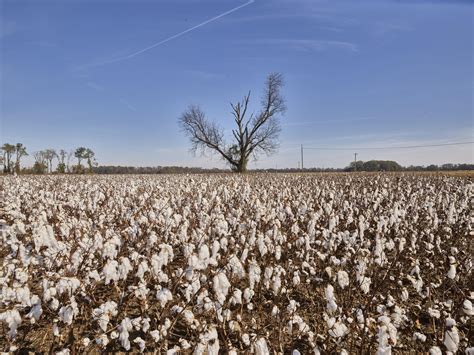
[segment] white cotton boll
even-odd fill
[[[254,344],[254,353],[257,355],[269,355],[270,353],[265,338],[261,337],[263,338],[259,338]]]
[[[466,299],[467,300],[464,300],[462,309],[465,314],[470,316],[474,315],[474,312],[473,308],[472,303],[470,300]]]
[[[427,338],[426,335],[423,334],[418,332],[415,332],[413,335],[413,340],[416,341],[425,342]]]
[[[250,345],[250,336],[246,333],[244,334],[243,334],[241,338],[243,343],[247,346]]]
[[[282,284],[281,279],[279,274],[276,274],[272,279],[272,290],[275,295],[278,295]]]
[[[59,311],[59,318],[60,320],[68,325],[71,325],[74,317],[79,312],[72,306],[72,302],[71,305],[61,307]]]
[[[231,257],[228,263],[232,272],[232,274],[240,279],[244,277],[245,277],[245,270],[241,262],[235,255]]]
[[[299,272],[297,271],[295,271],[293,275],[294,275],[292,280],[293,286],[295,286],[299,285],[301,281],[300,282]]]
[[[218,355],[220,347],[219,343],[217,330],[213,327],[206,332],[200,335],[200,344],[203,345],[202,349],[209,355]]]
[[[133,340],[134,343],[138,344],[140,351],[141,352],[143,352],[145,348],[146,343],[145,342],[142,338],[138,337]]]
[[[449,256],[449,262],[450,266],[447,275],[448,278],[453,279],[456,277],[456,260],[453,256]]]
[[[443,343],[448,351],[455,353],[458,351],[459,346],[460,338],[456,324],[454,320],[450,318],[449,317],[446,321],[446,325],[447,329],[446,329],[444,337],[444,341]]]
[[[200,260],[206,260],[210,258],[210,252],[208,247],[206,244],[202,244],[199,249],[198,256]]]
[[[0,313],[0,321],[6,322],[9,328],[8,335],[11,339],[12,338],[16,337],[17,331],[18,326],[20,325],[22,321],[19,312],[15,309],[13,310],[8,310],[4,312]]]
[[[109,260],[105,266],[104,267],[103,272],[105,279],[105,284],[107,285],[112,281],[117,281],[121,278],[118,272],[118,262],[115,260]]]
[[[431,355],[441,355],[443,354],[440,348],[436,346],[434,346],[430,348],[429,353]]]
[[[365,323],[365,319],[362,309],[358,308],[360,309],[357,309],[356,314],[356,318],[358,323],[362,325]]]
[[[456,325],[456,321],[452,318],[447,318],[445,322],[446,326],[447,327],[449,328],[454,326]]]
[[[327,308],[329,312],[329,313],[333,313],[337,310],[338,306],[337,307],[336,300],[334,294],[334,289],[332,285],[328,285],[325,290],[325,295],[327,302]]]
[[[149,271],[149,267],[147,262],[146,260],[142,260],[138,267],[138,269],[136,275],[139,279],[143,280],[145,273]]]
[[[231,305],[235,305],[242,304],[242,291],[239,289],[235,289],[230,300]]]
[[[122,346],[126,351],[130,350],[129,331],[131,331],[133,328],[132,324],[129,318],[124,318],[120,324],[118,328],[119,334],[119,340]]]
[[[274,316],[274,317],[278,315],[280,312],[277,306],[275,304],[272,309],[272,313],[271,311],[272,316]]]
[[[95,281],[100,281],[100,275],[98,271],[97,270],[93,270],[89,272],[87,276],[89,279],[93,279]]]
[[[264,239],[263,235],[260,235],[257,240],[258,249],[261,257],[264,257],[265,255],[268,251],[268,249],[265,243],[265,239]]]
[[[339,286],[343,289],[349,285],[349,276],[347,272],[346,271],[340,270],[337,274],[337,279]]]
[[[428,308],[428,312],[430,316],[434,318],[439,319],[441,315],[440,311],[436,309]]]
[[[256,262],[250,262],[249,269],[249,285],[250,289],[254,289],[255,285],[259,283],[260,282],[261,274],[261,270],[259,266]]]
[[[328,328],[332,328],[336,322],[336,318],[332,317],[331,318],[327,318],[326,322],[328,327]]]
[[[127,257],[121,257],[120,260],[120,264],[118,265],[118,269],[119,279],[124,280],[126,279],[129,272],[133,270],[133,268],[130,261]]]
[[[56,323],[55,325],[54,323],[53,328],[53,334],[55,337],[59,337],[60,333],[59,328]]]
[[[64,277],[60,279],[56,285],[56,289],[58,294],[61,295],[64,293],[68,293],[66,294],[71,295],[80,287],[81,283],[77,278],[75,278]]]
[[[142,321],[142,328],[141,328],[144,333],[147,333],[150,327],[150,318],[144,318]]]
[[[186,350],[191,348],[191,344],[185,339],[180,338],[179,341],[181,348],[181,349]]]
[[[18,270],[16,271],[15,272],[15,279],[21,284],[23,284],[27,282],[28,278],[28,273],[22,270]]]
[[[118,312],[117,307],[117,303],[113,301],[107,301],[98,308],[94,309],[92,313],[93,319],[97,320],[99,324],[99,327],[106,333],[108,322],[109,324],[110,316],[116,316]]]
[[[168,301],[172,301],[173,297],[171,292],[169,289],[165,288],[160,288],[162,289],[158,290],[156,296],[162,308],[164,308],[166,304]]]
[[[296,349],[295,348],[292,352],[292,355],[301,355],[301,353]]]
[[[289,305],[287,307],[288,312],[291,313],[295,312],[297,308],[299,305],[299,303],[294,300],[290,300]]]
[[[38,321],[40,317],[43,312],[41,305],[41,302],[38,296],[34,295],[31,299],[31,302],[33,305],[30,311],[27,315],[27,317],[31,319],[31,323],[33,324],[37,321]]]
[[[213,309],[214,309],[214,304],[210,298],[209,297],[205,297],[204,300],[204,305],[203,307],[205,311],[209,311]]]
[[[220,247],[220,243],[216,240],[215,240],[212,245],[212,258],[217,258],[218,254],[219,251],[221,246]]]
[[[274,251],[275,257],[275,258],[277,261],[280,260],[282,252],[282,249],[280,245],[277,245],[275,248],[275,253]]]
[[[109,341],[109,340],[106,334],[102,334],[97,338],[95,339],[96,343],[103,348],[104,348],[108,345]]]
[[[336,338],[340,338],[345,336],[345,335],[349,333],[348,327],[343,323],[339,321],[336,321],[333,325],[331,329],[329,331],[329,335]]]
[[[158,330],[154,330],[150,332],[150,334],[153,339],[156,343],[160,341],[161,337],[160,336],[160,332]]]
[[[57,352],[56,351],[56,355],[68,355],[70,354],[70,350],[66,348],[61,350]]]
[[[88,347],[91,342],[92,341],[88,338],[86,337],[82,339],[82,343],[84,347]]]
[[[223,273],[221,272],[214,276],[213,281],[213,289],[220,304],[224,304],[225,301],[230,287],[231,285],[227,278],[227,276]]]
[[[15,294],[16,292],[16,296],[17,302],[19,302],[22,306],[26,307],[27,306],[31,306],[30,297],[30,291],[28,287],[27,286],[25,287],[21,287],[16,289]]]
[[[401,297],[403,301],[407,301],[409,297],[409,293],[407,289],[405,288],[402,289]]]
[[[336,223],[336,219],[332,214],[330,218],[329,217],[328,228],[329,232],[332,232],[333,230],[336,226],[337,222]]]
[[[371,280],[371,278],[363,276],[359,281],[361,290],[366,294],[368,294],[370,290]]]

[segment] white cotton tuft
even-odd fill
[[[221,272],[214,276],[213,281],[213,289],[220,304],[224,304],[225,301],[230,287],[231,285],[227,278],[227,276],[222,272]]]
[[[337,274],[337,279],[339,286],[343,289],[349,285],[349,276],[347,272],[343,270],[339,270]]]

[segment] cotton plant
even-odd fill
[[[158,351],[171,354],[180,352],[209,353],[246,351],[253,353],[345,353],[363,346],[360,339],[380,353],[398,352],[415,346],[417,351],[437,354],[441,351],[462,352],[469,348],[467,329],[473,314],[472,304],[474,297],[465,287],[472,274],[472,260],[468,257],[470,197],[474,191],[473,185],[467,179],[442,176],[336,175],[318,177],[294,174],[244,176],[215,175],[126,176],[68,176],[2,177],[4,208],[0,223],[0,307],[0,320],[7,333],[0,350],[21,349],[23,336],[34,338],[42,328],[55,338],[55,351]],[[295,348],[288,340],[294,336],[304,345]],[[74,344],[66,344],[71,328],[74,332]],[[431,323],[436,325],[436,334],[432,335]],[[435,336],[439,344],[430,342]]]

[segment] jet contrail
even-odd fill
[[[134,57],[150,50],[156,47],[166,43],[172,40],[182,36],[187,33],[206,25],[217,20],[249,5],[255,2],[255,0],[251,0],[243,4],[220,14],[199,24],[185,30],[169,37],[160,41],[140,50],[125,56],[114,59],[108,61],[104,61],[99,63],[88,66],[87,67],[104,65],[130,59]]]

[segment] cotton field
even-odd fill
[[[474,353],[473,304],[474,300],[472,207],[473,185],[471,178],[413,174],[253,175],[228,175],[1,177],[0,312],[0,351],[23,350],[60,353],[116,351],[211,354],[225,353],[284,354],[366,353],[385,354],[405,352],[438,354],[447,353]]]

